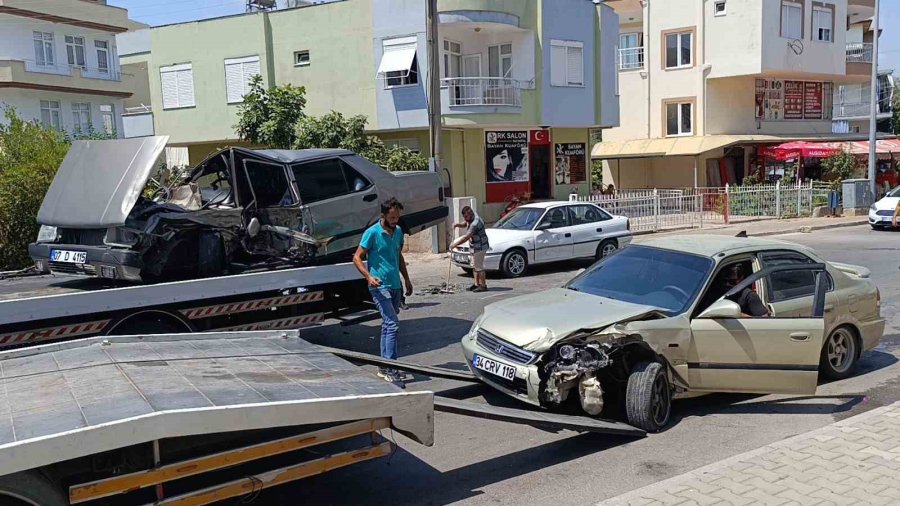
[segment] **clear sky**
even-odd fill
[[[131,19],[154,26],[240,13],[244,11],[246,0],[108,0],[108,4],[127,8]],[[897,70],[895,75],[900,75],[900,0],[881,0],[881,17],[880,24],[883,30],[883,34],[880,40],[880,67]]]

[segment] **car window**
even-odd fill
[[[282,165],[252,160],[245,160],[244,165],[254,194],[256,198],[257,207],[261,208],[294,205],[294,200],[290,189],[290,184]]]
[[[810,271],[785,271],[772,274],[766,277],[767,297],[769,302],[776,302],[813,295],[815,291],[815,274]],[[785,251],[760,252],[759,257],[764,267],[784,265],[815,263],[812,259],[798,252]],[[828,281],[827,290],[833,290],[833,281],[826,271],[826,276]]]
[[[544,209],[528,208],[518,208],[499,220],[492,228],[511,230],[532,230],[538,221],[544,213]]]
[[[572,206],[568,206],[569,214],[569,218],[572,225],[581,225],[594,223],[610,219],[608,215],[594,205],[574,205]]]
[[[540,228],[547,228],[554,229],[569,226],[569,219],[566,207],[560,206],[561,207],[556,207],[549,210],[541,221]]]
[[[713,266],[711,258],[671,250],[632,245],[602,260],[574,279],[567,285],[569,289],[627,302],[652,306],[671,316],[684,312],[698,295]]]
[[[337,158],[300,164],[296,164],[291,167],[297,184],[301,202],[305,204],[332,198],[350,193],[344,170],[343,163]]]
[[[357,192],[362,191],[372,186],[372,183],[358,172],[355,168],[351,167],[348,163],[341,160],[340,163],[343,169],[344,175],[349,187],[350,192]]]

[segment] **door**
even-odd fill
[[[763,280],[764,286],[763,294],[765,301],[774,315],[780,317],[799,317],[811,315],[815,288],[815,280],[813,274],[807,271],[795,271],[793,272],[781,272],[773,274]],[[759,252],[758,256],[763,267],[769,267],[783,265],[812,264],[813,260],[800,252],[784,250]],[[834,291],[832,278],[828,274],[824,309],[827,329],[836,314],[841,311],[836,311],[839,301],[838,294]]]
[[[595,257],[598,246],[604,237],[615,231],[605,224],[611,217],[595,206],[589,204],[569,205],[568,207],[573,237],[573,256],[581,258]]]
[[[533,199],[552,199],[550,175],[550,148],[549,144],[532,145],[529,149],[530,190]]]
[[[481,104],[483,100],[482,85],[481,54],[472,54],[462,56],[463,74],[463,79],[460,80],[460,89],[461,105],[477,105]]]
[[[535,263],[541,263],[572,258],[574,241],[567,211],[565,206],[560,206],[548,210],[534,231],[535,255]]]
[[[826,281],[823,263],[799,266],[784,266],[765,268],[747,278],[724,297],[739,293],[745,287],[773,273],[773,269],[780,269],[780,273],[792,269],[823,274],[817,277],[821,286],[817,288],[811,316],[801,318],[781,317],[757,318],[720,318],[702,313],[691,321],[692,341],[688,353],[688,380],[692,390],[730,392],[811,394],[816,391],[820,353],[824,338],[824,293]]]

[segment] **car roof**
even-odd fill
[[[561,206],[573,204],[586,204],[582,202],[555,201],[543,201],[541,202],[535,202],[524,204],[517,207],[521,208],[525,208],[546,209]]]
[[[255,154],[261,156],[283,163],[295,163],[324,157],[354,155],[355,153],[351,151],[343,149],[309,149],[295,150],[273,149],[265,149],[261,150],[250,150]]]
[[[654,238],[641,243],[641,245],[684,252],[712,258],[720,254],[727,254],[737,250],[754,249],[783,249],[808,250],[810,249],[794,243],[779,240],[756,237],[739,237],[723,235],[691,235],[685,234]]]

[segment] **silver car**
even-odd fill
[[[572,202],[541,202],[520,206],[486,230],[490,246],[485,256],[485,269],[489,271],[502,271],[507,277],[518,277],[525,274],[531,265],[583,258],[600,259],[629,244],[632,238],[628,218],[610,214],[595,204]],[[469,247],[463,245],[451,252],[452,263],[466,271],[471,271],[472,257]]]

